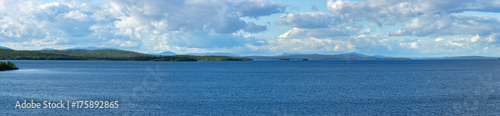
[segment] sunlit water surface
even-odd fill
[[[220,62],[160,62],[138,61],[35,61],[13,60],[20,70],[0,72],[0,115],[16,115],[31,114],[54,115],[94,115],[98,114],[121,115],[266,115],[409,115],[500,115],[500,60],[412,60],[390,61],[286,61]],[[112,101],[119,101],[121,107],[113,109],[15,109],[15,103],[22,100],[49,101],[103,100]]]

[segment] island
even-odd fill
[[[283,58],[278,59],[281,61],[289,61],[291,59]]]
[[[7,63],[0,61],[0,71],[11,70],[15,70],[19,69],[19,68],[15,66],[16,65],[9,61]]]
[[[309,59],[302,59],[302,61],[309,61]]]

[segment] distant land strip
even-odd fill
[[[258,61],[262,60],[291,61],[299,61],[322,60],[412,60],[410,59],[420,60],[459,59],[500,59],[497,57],[475,56],[466,56],[444,57],[413,58],[397,57],[384,56],[378,55],[372,56],[351,52],[353,53],[335,54],[330,55],[326,54],[289,54],[285,53],[281,55],[275,56],[236,56],[214,55],[168,55],[148,54],[131,51],[112,49],[93,49],[95,50],[84,49],[51,50],[20,50],[4,49],[0,48],[0,60],[100,60],[123,61],[252,61],[256,60]]]
[[[200,56],[184,55],[162,56],[152,55],[146,54],[130,51],[110,49],[88,50],[79,49],[67,50],[20,50],[0,49],[0,60],[102,60],[125,61],[251,61],[254,59],[248,58],[244,58],[224,56]]]

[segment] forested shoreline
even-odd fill
[[[102,60],[125,61],[251,61],[254,59],[223,56],[200,56],[184,55],[162,56],[152,55],[135,52],[130,51],[110,49],[90,50],[48,50],[38,51],[20,50],[0,49],[0,60]]]

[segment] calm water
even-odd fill
[[[397,115],[500,115],[500,60],[415,60],[393,61],[333,61],[323,62],[317,61],[295,62],[180,62],[116,61],[28,61],[19,60],[13,61],[21,70],[0,72],[0,115],[31,114],[56,115],[90,115],[95,114],[134,115],[239,115],[245,114],[254,115]],[[119,100],[120,105],[119,109],[50,109],[14,109],[17,100],[54,101],[65,100]]]

